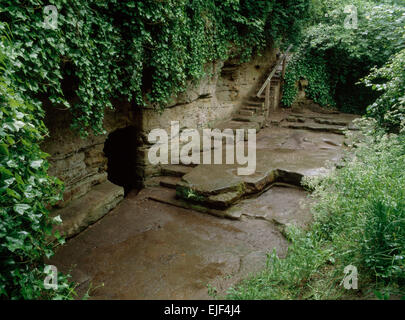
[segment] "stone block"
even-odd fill
[[[79,233],[91,224],[97,221],[111,210],[117,206],[120,201],[124,198],[124,190],[122,187],[115,185],[108,181],[92,187],[90,191],[83,196],[70,202],[65,208],[52,211],[52,216],[60,216],[62,220],[62,224],[54,228],[67,238],[74,236]]]

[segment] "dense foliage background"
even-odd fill
[[[405,127],[405,49],[394,55],[382,68],[373,68],[371,73],[364,79],[362,81],[365,85],[380,93],[380,96],[368,108],[368,114],[378,120],[379,125],[383,126],[386,130],[404,133]]]
[[[309,86],[307,92],[310,98],[323,106],[329,106],[338,107],[341,111],[363,113],[368,105],[374,102],[378,95],[363,84],[358,84],[359,80],[367,75],[372,67],[382,67],[392,55],[405,48],[405,3],[400,1],[395,4],[391,1],[358,0],[354,1],[338,0],[322,1],[322,4],[314,10],[314,19],[318,23],[308,28],[305,39],[299,47],[295,56],[287,71],[283,103],[288,106],[292,104],[297,93],[296,81],[303,77],[309,80]],[[357,28],[345,28],[345,20],[351,15],[343,10],[349,5],[354,6],[358,17]],[[353,21],[348,20],[349,25],[353,26]]]

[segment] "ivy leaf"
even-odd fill
[[[45,161],[41,159],[42,160],[36,160],[31,162],[30,165],[31,167],[35,169],[39,169],[43,163]]]
[[[6,192],[7,194],[13,198],[17,199],[21,199],[21,197],[17,192],[12,189],[8,188]]]
[[[5,144],[0,144],[0,154],[1,154],[9,156],[8,146]]]
[[[59,214],[58,216],[54,217],[53,220],[55,223],[60,224],[62,223],[62,220]]]
[[[25,211],[31,208],[31,206],[27,204],[17,204],[14,206],[14,210],[21,215],[23,215]]]

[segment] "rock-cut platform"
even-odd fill
[[[149,185],[158,189],[150,195],[151,199],[181,207],[232,219],[241,219],[242,211],[231,207],[239,204],[244,199],[256,197],[276,184],[284,183],[293,186],[300,186],[303,178],[325,174],[332,167],[327,163],[337,163],[341,158],[345,139],[343,132],[357,129],[351,123],[357,116],[337,113],[330,114],[316,113],[308,110],[299,114],[287,111],[273,115],[272,125],[266,127],[257,133],[256,158],[256,169],[254,175],[238,175],[239,164],[202,164],[195,166],[168,166],[162,170],[163,174],[172,168],[177,172],[177,180],[167,184],[164,176],[155,178],[149,181]],[[226,146],[222,150],[223,163],[225,163]],[[160,188],[171,189],[161,193]],[[249,144],[245,142],[246,150]]]

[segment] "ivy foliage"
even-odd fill
[[[311,82],[307,92],[310,98],[324,106],[335,105],[342,111],[361,112],[379,96],[362,84],[358,85],[359,79],[365,77],[374,66],[381,67],[394,54],[405,48],[405,7],[388,1],[382,3],[376,1],[366,0],[346,1],[328,0],[319,8],[314,19],[319,23],[306,29],[306,37],[297,51],[296,63],[288,65],[286,80],[286,92],[282,102],[289,107],[294,100],[297,92],[296,81],[302,78],[307,78]],[[357,28],[354,21],[349,19],[350,15],[357,12]],[[352,13],[344,11],[347,5]]]
[[[285,85],[283,91],[283,96],[282,101],[284,105],[291,106],[295,100],[298,92],[297,87],[297,81],[305,78],[308,82],[308,86],[306,90],[307,95],[313,99],[313,101],[323,106],[330,107],[335,107],[336,105],[335,101],[333,98],[333,91],[330,85],[331,80],[327,68],[325,61],[322,57],[306,55],[302,51],[306,50],[304,47],[300,47],[299,51],[294,55],[288,66],[288,71],[285,77]]]
[[[394,56],[390,61],[380,68],[373,68],[372,73],[362,80],[365,85],[381,93],[378,99],[368,107],[368,114],[377,120],[380,125],[391,131],[397,132],[400,131],[405,132],[405,49]]]
[[[11,54],[13,61],[19,68],[15,75],[21,90],[38,105],[41,97],[46,97],[55,105],[70,109],[73,115],[73,127],[85,135],[89,128],[96,133],[103,132],[103,117],[105,108],[112,108],[112,98],[126,98],[139,107],[149,104],[161,109],[179,92],[185,90],[188,80],[197,80],[205,74],[206,63],[232,56],[248,59],[254,53],[274,42],[296,40],[303,22],[308,16],[309,0],[264,1],[246,0],[144,0],[140,1],[122,0],[101,1],[93,0],[56,0],[52,2],[58,10],[57,29],[44,28],[44,7],[47,3],[42,0],[2,0],[0,10],[0,18],[10,25],[14,45]]]
[[[52,227],[60,218],[49,219],[48,205],[59,199],[61,187],[61,182],[55,178],[49,177],[47,173],[48,165],[46,159],[48,155],[41,151],[39,145],[47,131],[41,119],[42,112],[36,105],[25,102],[18,93],[18,88],[12,78],[5,78],[5,74],[12,71],[13,67],[5,54],[5,48],[10,40],[4,35],[0,40],[0,258],[0,298],[15,299],[66,298],[71,296],[71,288],[65,276],[59,275],[59,290],[45,290],[43,282],[46,276],[44,270],[43,257],[51,257],[53,253],[52,246],[46,238],[52,235]],[[0,32],[4,33],[5,24],[0,24]],[[59,235],[55,236],[63,242]]]

